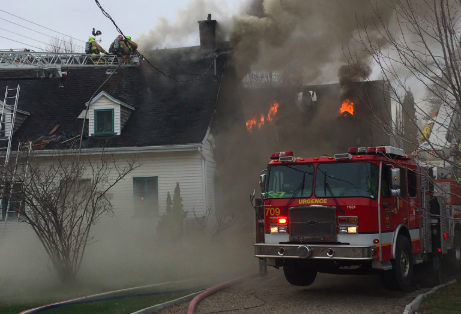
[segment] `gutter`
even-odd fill
[[[81,151],[82,155],[98,155],[104,153],[123,154],[146,153],[151,153],[155,152],[159,153],[172,152],[185,152],[189,151],[191,152],[201,148],[204,144],[188,144],[184,145],[176,145],[156,146],[134,147],[120,147],[98,148],[86,148]],[[61,150],[34,150],[33,152],[35,156],[55,156],[59,154],[62,155],[73,155],[78,154],[78,149],[65,149]]]

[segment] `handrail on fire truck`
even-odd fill
[[[74,68],[97,68],[101,67],[108,68],[115,68],[122,62],[121,66],[128,67],[134,67],[139,66],[140,61],[138,56],[133,55],[126,57],[121,57],[114,55],[96,55],[77,53],[61,53],[16,51],[0,51],[0,71],[11,70],[40,70],[48,72],[55,77],[61,77],[63,73],[61,69]]]

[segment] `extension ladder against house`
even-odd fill
[[[16,216],[17,223],[21,222],[21,211],[24,207],[24,198],[22,197],[18,198],[16,197],[21,191],[22,184],[27,180],[29,170],[29,166],[30,156],[32,148],[32,142],[27,143],[23,143],[19,142],[17,150],[14,167],[12,171],[11,180],[7,180],[9,184],[9,193],[5,193],[4,196],[7,194],[8,200],[4,220],[3,237],[5,235],[7,228],[8,222],[10,221],[9,216],[12,215]],[[25,150],[27,154],[24,158],[20,158],[21,151]],[[18,170],[21,171],[22,169],[22,179],[18,179],[19,177]],[[7,190],[5,186],[4,191]]]

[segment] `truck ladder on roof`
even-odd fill
[[[106,55],[102,54],[98,55],[93,55],[74,53],[58,53],[36,52],[0,51],[0,71],[9,70],[40,70],[49,72],[57,77],[62,77],[62,68],[96,68],[100,67],[107,68],[115,68],[122,62],[121,66],[128,67],[134,67],[139,66],[139,57],[134,55],[126,57],[119,57],[115,55]]]

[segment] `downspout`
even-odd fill
[[[207,161],[203,153],[203,145],[197,149],[202,158],[202,170],[203,176],[202,180],[203,182],[202,187],[204,190],[204,198],[205,210],[204,212],[206,213],[208,209],[208,191],[207,172]]]

